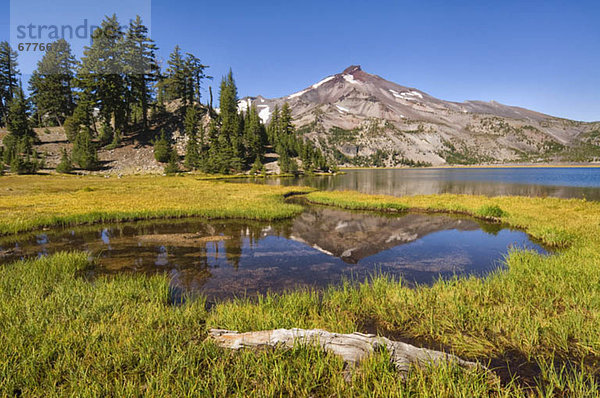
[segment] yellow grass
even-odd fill
[[[94,176],[54,176],[7,176],[0,178],[0,235],[20,232],[51,225],[69,224],[171,217],[197,216],[219,218],[277,219],[290,217],[302,211],[300,206],[284,203],[284,196],[294,192],[308,192],[310,188],[296,188],[246,184],[242,185],[216,181],[205,181],[192,177],[128,176],[123,178]]]

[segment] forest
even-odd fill
[[[176,46],[163,66],[157,55],[158,47],[148,34],[148,29],[139,17],[131,21],[127,29],[122,30],[116,15],[104,19],[90,46],[85,48],[81,59],[76,59],[67,40],[60,39],[48,46],[30,79],[26,90],[19,70],[18,55],[8,42],[0,42],[0,126],[8,131],[0,148],[0,173],[7,171],[18,174],[34,174],[45,167],[44,154],[35,149],[39,140],[35,130],[59,127],[63,129],[72,149],[63,148],[61,159],[55,171],[67,174],[75,169],[99,170],[98,149],[115,149],[134,141],[154,146],[154,156],[164,167],[166,174],[196,170],[207,173],[228,174],[246,172],[265,175],[265,155],[270,154],[269,159],[277,159],[280,172],[293,174],[331,171],[332,163],[314,143],[298,134],[292,120],[291,109],[287,104],[275,109],[268,124],[264,125],[254,105],[243,112],[238,109],[238,93],[232,70],[221,79],[218,95],[218,108],[213,106],[212,86],[206,90],[206,82],[213,79],[206,73],[208,68],[198,57]],[[178,153],[174,145],[174,132],[180,133],[185,139],[185,154]]]

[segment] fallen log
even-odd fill
[[[391,340],[371,334],[364,334],[356,332],[351,334],[340,334],[318,329],[307,330],[303,329],[280,329],[241,333],[234,331],[218,329],[211,329],[208,336],[220,347],[236,350],[244,348],[276,347],[283,348],[291,348],[298,344],[314,345],[341,357],[348,365],[355,365],[375,352],[385,349],[389,352],[391,361],[400,373],[407,373],[411,365],[439,364],[443,362],[450,362],[462,367],[470,369],[487,369],[478,363],[464,360],[456,356],[442,352],[418,347],[405,343]]]

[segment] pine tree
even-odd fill
[[[112,143],[115,137],[114,131],[111,126],[107,123],[103,123],[100,129],[100,133],[99,137],[100,145],[104,146],[108,145]]]
[[[81,128],[95,125],[92,110],[92,101],[86,93],[80,93],[78,96],[78,100],[74,110],[71,116],[67,117],[64,123],[64,130],[68,140],[74,142]],[[105,120],[104,124],[109,124]]]
[[[35,173],[38,169],[40,165],[36,159],[31,157],[36,153],[33,149],[33,145],[37,138],[29,119],[29,102],[27,101],[21,88],[16,87],[14,97],[10,102],[7,117],[7,127],[9,134],[3,138],[3,144],[5,148],[3,152],[4,162],[10,166],[11,171],[19,174],[30,173]]]
[[[124,35],[118,22],[117,18],[114,14],[112,17],[106,17],[102,22],[100,28],[95,30],[92,45],[84,49],[84,55],[81,60],[76,81],[78,86],[94,106],[98,107],[102,120],[107,123],[112,123],[116,134],[120,134],[126,130],[127,125],[126,116],[128,108],[126,101],[128,89],[124,73],[127,69],[124,62],[124,56],[125,50],[123,42]]]
[[[189,137],[196,137],[198,130],[198,111],[195,106],[189,106],[186,110],[184,121],[184,133]]]
[[[184,132],[188,138],[188,141],[186,147],[185,159],[184,163],[187,168],[194,170],[199,168],[201,163],[200,152],[200,148],[198,142],[198,112],[195,106],[188,106],[184,121]]]
[[[78,134],[73,145],[72,157],[74,162],[82,169],[87,170],[95,170],[98,166],[98,160],[96,148],[92,140],[92,135],[89,127],[83,127]]]
[[[17,58],[17,54],[10,46],[8,42],[2,41],[0,44],[0,126],[6,126],[8,115],[8,110],[14,94],[18,87],[18,76],[19,74]]]
[[[36,71],[34,71],[30,80],[30,90],[32,94],[32,100],[36,107],[37,112],[40,118],[49,118],[57,125],[62,125],[67,117],[71,115],[75,106],[71,84],[74,76],[73,69],[76,62],[71,52],[70,46],[63,38],[51,44],[50,48],[38,63]]]
[[[238,113],[238,104],[237,89],[231,69],[228,76],[222,79],[220,94],[220,120],[221,124],[220,135],[220,147],[222,151],[221,157],[232,165],[233,170],[241,170],[236,166],[241,163],[244,150],[243,144],[241,124],[241,119]]]
[[[187,52],[185,61],[186,79],[186,100],[190,103],[196,102],[201,103],[201,85],[203,79],[212,79],[212,77],[205,75],[205,69],[209,67],[203,64],[200,60],[192,54],[188,53]]]
[[[61,152],[61,160],[59,164],[58,164],[56,168],[56,172],[66,174],[68,174],[72,172],[73,167],[71,159],[66,150],[66,149],[63,148]]]
[[[194,137],[189,137],[186,147],[184,165],[189,169],[195,170],[201,167],[201,162],[200,151],[197,139],[194,135]]]
[[[169,162],[171,155],[174,151],[171,144],[170,140],[166,136],[164,132],[161,132],[160,138],[154,142],[154,154],[155,158],[158,162],[165,163]]]
[[[153,41],[148,37],[148,28],[143,24],[141,19],[138,15],[135,20],[131,21],[124,41],[124,55],[126,80],[129,90],[127,90],[129,106],[139,106],[142,118],[142,127],[144,131],[148,128],[148,111],[150,102],[152,99],[152,91],[150,85],[157,81],[159,76],[159,68],[155,58],[155,52],[157,48]]]
[[[170,101],[178,99],[185,99],[186,81],[185,62],[180,47],[177,45],[171,53],[167,62],[168,66],[166,72],[166,76],[161,83],[161,88],[163,91],[163,97],[166,101]]]
[[[249,174],[252,175],[256,175],[263,172],[264,166],[260,160],[259,156],[258,158],[257,156],[256,158],[251,169],[250,170]]]
[[[244,125],[244,143],[246,150],[246,161],[248,164],[264,154],[264,146],[266,142],[266,135],[265,130],[255,106],[254,105],[248,110],[245,124]]]
[[[179,172],[180,171],[178,165],[179,156],[177,155],[176,151],[171,151],[167,165],[166,165],[164,170],[165,174],[174,174]]]
[[[13,134],[18,138],[28,137],[35,140],[37,137],[33,129],[29,120],[29,103],[25,97],[23,90],[18,87],[15,91],[15,95],[9,105],[9,110],[8,114],[7,127],[8,131]]]
[[[280,113],[279,106],[276,104],[273,113],[271,117],[271,120],[267,128],[267,137],[271,145],[275,146],[276,139],[279,135],[280,119]]]

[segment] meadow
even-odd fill
[[[297,205],[284,203],[284,197],[294,193],[309,192],[307,188],[260,187],[253,185],[246,187],[221,181],[214,177],[189,176],[165,178],[161,176],[127,176],[122,178],[102,176],[49,175],[45,176],[4,176],[0,181],[0,235],[12,234],[50,226],[84,224],[108,221],[126,221],[161,218],[178,218],[192,216],[211,218],[239,218],[261,220],[287,219],[301,212],[302,208]]]
[[[310,202],[345,208],[396,212],[415,211],[450,212],[497,220],[522,229],[558,251],[550,256],[515,250],[506,258],[507,268],[483,278],[458,278],[437,282],[432,286],[406,287],[403,282],[379,274],[365,281],[349,281],[321,292],[305,290],[220,302],[208,310],[202,297],[171,306],[168,277],[130,275],[108,276],[89,281],[84,271],[91,265],[85,253],[67,253],[0,266],[0,394],[8,396],[98,395],[157,396],[437,396],[565,396],[582,397],[599,395],[600,341],[600,203],[584,201],[543,198],[442,195],[398,198],[346,192],[304,192]],[[190,215],[274,219],[296,215],[302,208],[284,202],[283,197],[301,189],[205,181],[189,177],[126,177],[122,179],[95,177],[4,177],[0,178],[0,232],[7,234],[58,224]],[[401,379],[382,351],[353,370],[345,369],[340,359],[312,348],[299,346],[290,351],[274,350],[228,352],[205,340],[209,327],[248,331],[283,327],[321,328],[336,332],[370,331],[418,345],[444,350],[488,366],[490,371],[466,371],[451,365],[413,369],[406,379]]]

